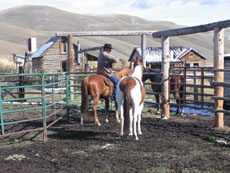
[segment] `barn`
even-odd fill
[[[54,36],[49,39],[44,45],[28,58],[32,61],[32,67],[33,71],[42,72],[40,71],[46,72],[50,72],[67,71],[67,67],[68,49],[68,44],[67,39],[66,37]],[[73,46],[75,58],[75,64],[74,66],[78,65],[83,62],[93,61],[97,60],[97,57],[93,55],[85,52],[83,57],[86,59],[84,61],[80,60],[77,59],[77,49],[78,51],[77,45],[73,43]]]
[[[179,63],[184,63],[186,67],[187,66],[190,67],[199,66],[203,66],[206,59],[206,58],[192,48],[187,48],[179,46],[177,47],[170,47],[170,62],[172,66]],[[158,64],[160,67],[162,60],[162,48],[160,47],[147,47],[146,50],[146,55],[145,59],[147,64]],[[140,59],[141,57],[141,48],[139,47],[135,47],[132,52],[130,56],[129,61],[134,57]]]
[[[59,37],[53,36],[55,37],[52,37],[39,49],[33,54],[28,58],[32,61],[32,67],[34,71],[39,71],[43,70],[46,72],[54,72],[65,70],[66,63],[67,57],[67,39],[64,37]]]

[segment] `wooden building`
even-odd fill
[[[170,47],[170,65],[176,65],[179,63],[184,63],[186,67],[187,66],[193,67],[194,66],[203,66],[204,64],[204,60],[206,60],[206,58],[193,49],[192,48],[178,47]],[[160,47],[147,47],[146,50],[146,56],[145,60],[147,64],[154,64],[160,66],[162,61],[162,48]],[[132,58],[132,57],[140,59],[141,57],[141,48],[139,47],[135,47],[130,56],[130,61]]]
[[[38,71],[50,72],[67,71],[68,48],[68,46],[67,37],[62,37],[54,36],[56,37],[51,37],[44,45],[28,58],[32,61],[32,65],[33,71],[40,72]],[[80,54],[80,59],[77,59],[77,53],[78,49],[76,44],[73,44],[74,54],[75,58],[75,62],[74,66],[76,70],[77,67],[80,68],[83,66],[82,63],[86,63],[89,61],[97,61],[97,57],[91,54],[85,52],[84,55]]]
[[[31,59],[32,63],[32,67],[34,71],[38,71],[53,72],[64,71],[66,70],[67,50],[67,39],[64,37],[58,37],[54,36],[56,37],[51,37],[44,45],[33,54],[29,57]]]
[[[206,58],[202,55],[192,48],[185,48],[185,51],[179,56],[177,57],[184,62],[185,66],[192,67],[201,67],[205,66],[205,62]]]

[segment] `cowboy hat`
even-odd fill
[[[104,48],[105,50],[105,48],[112,49],[113,49],[111,44],[109,44],[105,43]]]

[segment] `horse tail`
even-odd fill
[[[81,114],[85,114],[88,115],[88,107],[89,103],[88,96],[88,87],[89,77],[86,77],[82,80],[81,85]]]
[[[125,90],[124,95],[124,108],[123,106],[124,110],[124,131],[127,132],[128,132],[130,121],[130,115],[131,99],[130,90]]]

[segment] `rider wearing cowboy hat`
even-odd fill
[[[113,49],[111,44],[108,44],[106,43],[103,48],[103,51],[100,52],[98,59],[97,73],[103,73],[107,75],[114,84],[114,96],[116,96],[116,93],[117,85],[119,81],[119,79],[115,76],[113,74],[112,64],[120,62],[120,60],[119,58],[112,55],[111,53],[112,49]]]

